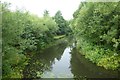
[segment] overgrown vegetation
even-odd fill
[[[2,65],[3,78],[18,78],[22,77],[22,71],[27,63],[29,58],[30,58],[29,56],[33,55],[33,51],[37,51],[45,48],[47,45],[55,40],[54,37],[57,36],[56,34],[59,29],[58,25],[52,17],[50,17],[48,11],[46,11],[44,12],[44,16],[40,18],[34,15],[32,15],[28,12],[20,10],[12,11],[7,8],[9,8],[9,4],[5,3],[0,3],[0,5],[2,5],[2,33],[3,38],[2,43],[3,55],[4,53]]]
[[[56,33],[58,34],[56,35],[70,35],[68,34],[72,31],[71,30],[69,26],[69,22],[64,19],[61,12],[59,11],[57,11],[57,12],[53,18],[54,18],[56,23],[57,23],[59,28]]]
[[[47,47],[48,47],[49,44],[54,42],[54,41],[59,39],[65,37],[66,35],[73,34],[72,36],[74,36],[77,42],[77,48],[81,54],[82,54],[91,61],[99,66],[101,66],[107,69],[112,69],[114,70],[119,68],[120,66],[120,14],[120,2],[82,2],[79,7],[74,13],[73,15],[74,19],[70,21],[66,21],[63,17],[61,12],[60,11],[56,12],[55,16],[53,17],[49,16],[49,11],[45,10],[43,17],[39,17],[35,15],[33,15],[26,11],[19,10],[13,11],[9,10],[9,4],[5,3],[0,3],[0,5],[2,8],[2,55],[3,53],[2,62],[2,72],[3,78],[21,78],[23,77],[22,73],[25,66],[26,65],[28,64],[28,60],[30,59],[30,56],[34,54],[34,51],[39,51]]]
[[[94,63],[95,63],[99,66],[102,66],[107,69],[116,69],[120,66],[119,61],[120,63],[120,2],[82,2],[79,7],[74,14],[73,13],[74,18],[71,22],[72,29],[75,35],[76,41],[77,39],[77,47],[81,54],[82,53],[87,58]]]

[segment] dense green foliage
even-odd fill
[[[99,66],[102,66],[107,69],[116,69],[120,66],[119,61],[120,63],[120,21],[120,2],[84,2],[80,4],[79,9],[78,8],[74,14],[73,13],[74,18],[71,23],[72,29],[75,35],[75,37],[77,41],[77,47],[81,54],[82,53],[87,58],[91,59],[89,60],[95,63]]]
[[[56,33],[58,34],[56,35],[65,35],[63,34],[68,35],[69,32],[70,34],[71,30],[69,26],[69,22],[64,19],[62,15],[61,11],[57,11],[57,12],[54,17],[55,21],[58,25],[59,28]]]
[[[5,3],[0,3],[0,7],[2,7],[2,55],[3,53],[2,62],[2,66],[3,78],[19,78],[23,77],[22,73],[30,58],[34,53],[34,51],[40,51],[48,46],[48,44],[52,43],[56,40],[64,37],[70,33],[73,32],[74,36],[77,42],[77,48],[81,54],[82,53],[87,58],[94,63],[95,63],[99,66],[102,66],[107,69],[116,69],[120,67],[120,21],[120,2],[106,2],[108,3],[100,2],[82,2],[79,7],[73,15],[74,19],[70,21],[66,21],[63,17],[61,12],[59,11],[56,13],[54,17],[50,17],[49,12],[50,11],[45,10],[42,18],[35,15],[33,15],[26,11],[19,10],[13,11],[9,10],[9,4]],[[71,23],[70,27],[69,23]]]
[[[27,63],[27,61],[29,57],[26,56],[31,55],[32,55],[32,52],[38,50],[39,50],[46,47],[49,43],[53,41],[54,39],[55,34],[58,29],[58,27],[55,21],[49,15],[39,18],[36,16],[32,15],[31,16],[29,12],[26,12],[18,10],[14,12],[13,12],[8,9],[9,7],[9,5],[5,3],[4,3],[2,7],[2,24],[3,40],[2,39],[3,47],[3,55],[4,53],[3,60],[3,78],[12,77],[10,78],[15,78],[22,77],[22,75],[21,74],[24,67]]]

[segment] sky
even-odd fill
[[[11,8],[11,10],[15,10],[16,8],[20,9],[24,9],[28,11],[33,14],[37,15],[41,17],[43,15],[44,11],[44,10],[48,10],[50,15],[50,16],[54,16],[57,11],[60,10],[62,12],[62,16],[67,20],[71,19],[74,17],[72,16],[74,12],[78,9],[80,2],[85,1],[83,0],[0,0],[3,2],[8,2],[12,3]]]

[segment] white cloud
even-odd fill
[[[85,1],[83,0],[2,0],[0,1],[4,1],[12,3],[11,9],[14,10],[16,9],[16,6],[21,9],[23,8],[29,11],[34,14],[37,14],[38,16],[42,16],[45,9],[48,10],[51,16],[55,16],[54,15],[59,9],[61,11],[65,19],[71,19],[72,17],[72,15],[74,12],[78,7],[81,1]]]

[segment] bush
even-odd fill
[[[119,24],[120,16],[120,2],[86,2],[82,2],[80,5],[78,10],[73,14],[74,18],[71,23],[71,26],[75,35],[75,37],[77,40],[77,46],[80,51],[81,52],[86,56],[84,57],[91,59],[89,60],[97,64],[97,62],[99,66],[102,66],[106,68],[107,69],[116,69],[120,66],[119,63],[119,58],[117,61],[116,57],[113,57],[115,53],[117,57],[120,57],[120,22]]]
[[[9,8],[9,4],[5,3],[0,3],[1,6],[2,4],[2,23],[3,41],[2,39],[3,47],[3,55],[4,53],[3,60],[3,78],[17,78],[22,77],[22,70],[23,70],[25,65],[27,64],[27,60],[29,59],[28,55],[33,55],[32,52],[40,49],[45,48],[45,46],[54,40],[55,33],[58,29],[58,27],[56,23],[53,18],[49,16],[45,16],[40,18],[34,15],[30,15],[30,13],[21,10],[11,11],[7,8]]]

